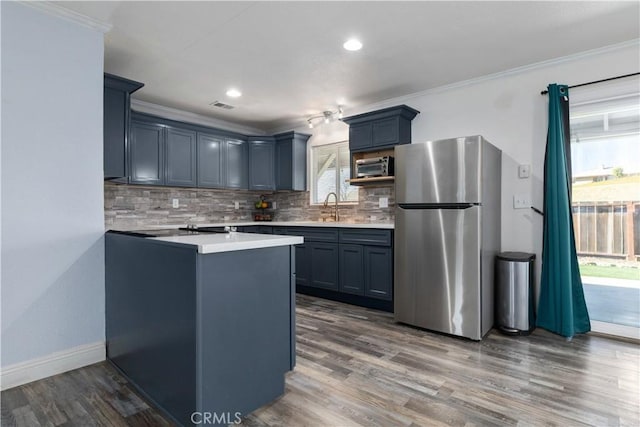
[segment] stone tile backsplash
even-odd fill
[[[243,190],[224,190],[126,185],[104,182],[105,229],[145,227],[157,225],[180,225],[190,223],[208,223],[242,221],[253,221],[254,203],[264,194],[267,200],[276,202],[274,221],[294,221],[317,220],[320,216],[321,206],[310,204],[309,192],[285,192],[265,193]],[[393,222],[395,202],[394,186],[359,187],[359,203],[351,205],[341,205],[339,209],[341,221],[370,222],[386,223]],[[378,197],[389,197],[389,208],[378,208]],[[179,208],[173,208],[172,204],[173,199],[179,199]],[[236,200],[239,204],[239,209],[235,209]]]

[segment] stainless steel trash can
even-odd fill
[[[528,335],[535,327],[534,291],[533,287],[535,254],[516,252],[505,252],[497,255],[495,268],[496,286],[495,295],[496,325],[502,333],[513,335]]]

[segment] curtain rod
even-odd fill
[[[637,73],[633,73],[614,77],[589,82],[570,86],[567,87],[569,88],[573,88],[590,85],[604,82],[633,76],[638,75],[640,75],[640,72],[635,72]],[[544,95],[548,94],[548,90],[544,90],[539,94]]]

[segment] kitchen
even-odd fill
[[[104,183],[102,172],[103,72],[110,72],[151,85],[154,81],[119,72],[104,44],[99,19],[71,22],[76,15],[30,8],[20,4],[2,4],[2,351],[3,384],[18,377],[17,385],[105,360],[104,230],[125,224],[130,230],[168,224],[246,222],[261,194],[276,204],[283,221],[316,221],[322,216],[322,204],[312,204],[309,192],[288,192],[181,189]],[[493,398],[508,407],[510,400],[490,385],[497,369],[516,369],[516,383],[501,376],[494,380],[510,389],[524,386],[528,369],[537,370],[547,346],[536,347],[537,355],[518,353],[500,358],[500,351],[434,334],[427,343],[423,331],[394,325],[383,311],[368,311],[302,295],[298,303],[298,362],[279,410],[277,402],[260,410],[253,422],[331,425],[356,424],[346,413],[354,413],[374,424],[449,424],[467,421],[509,423],[515,421],[479,394],[461,392],[465,385],[483,382]],[[607,22],[611,25],[596,25],[598,42],[557,50],[548,57],[512,48],[514,63],[501,64],[502,68],[475,70],[476,76],[452,73],[451,80],[426,91],[415,89],[401,96],[385,95],[348,109],[346,117],[404,104],[420,111],[411,124],[413,142],[481,134],[502,150],[502,250],[525,250],[540,255],[542,222],[528,211],[514,210],[510,198],[517,193],[530,194],[532,204],[540,207],[546,100],[538,94],[551,81],[578,83],[638,71],[637,21],[629,23],[632,32],[619,36],[611,34],[637,13],[602,11],[597,3],[581,23]],[[596,408],[590,413],[587,408],[569,409],[549,402],[562,399],[556,389],[571,386],[554,384],[549,375],[535,376],[527,387],[538,395],[548,391],[540,409],[521,409],[520,416],[531,422],[549,419],[561,423],[609,424],[600,411],[603,382],[585,383],[581,396]],[[341,219],[376,224],[393,223],[396,191],[389,185],[375,188],[359,188],[359,204],[338,206]],[[313,135],[307,148],[348,140],[348,125],[338,121],[308,129],[306,118],[337,106],[332,99],[306,111],[300,106],[298,125],[284,124],[261,131],[263,135],[274,135],[292,130]],[[609,357],[612,346],[620,345],[622,359],[614,363],[629,364],[637,355],[637,349],[610,341],[575,341],[569,346],[549,335],[541,335],[540,342],[567,356],[597,345],[596,357]],[[133,95],[133,111],[190,123],[195,114],[149,101],[138,100]],[[205,125],[247,135],[259,135],[254,125],[199,117]],[[391,387],[402,382],[401,365],[420,380],[410,385],[422,391]],[[493,334],[489,335],[511,352],[521,348],[525,342]],[[198,211],[192,201],[207,203],[214,195],[225,208]],[[348,403],[344,413],[330,390],[338,379],[343,389],[335,392]],[[531,164],[531,179],[517,179],[518,164]],[[482,367],[479,358],[494,354],[490,367]],[[362,401],[390,407],[377,413]],[[634,404],[620,417],[637,417]],[[309,83],[322,84],[322,76],[308,75]],[[504,357],[527,361],[510,367]],[[366,379],[377,374],[383,379],[375,385]],[[166,11],[181,20],[180,7]],[[428,395],[434,395],[434,407],[423,403]],[[454,364],[474,363],[470,371]],[[628,391],[638,384],[622,380]],[[333,13],[348,15],[351,6]],[[422,69],[438,68],[431,60]],[[524,405],[521,395],[511,401]],[[380,31],[380,37],[388,37],[390,30]],[[585,366],[595,361],[580,357]],[[624,399],[624,387],[615,394]],[[362,54],[373,47],[366,42]],[[389,207],[379,207],[385,197]],[[560,361],[556,369],[567,369]]]

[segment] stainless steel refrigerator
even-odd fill
[[[396,194],[394,281],[394,315],[396,321],[444,333],[480,340],[493,327],[494,313],[494,259],[500,248],[501,202],[501,151],[480,136],[458,138],[397,146],[395,150]]]

